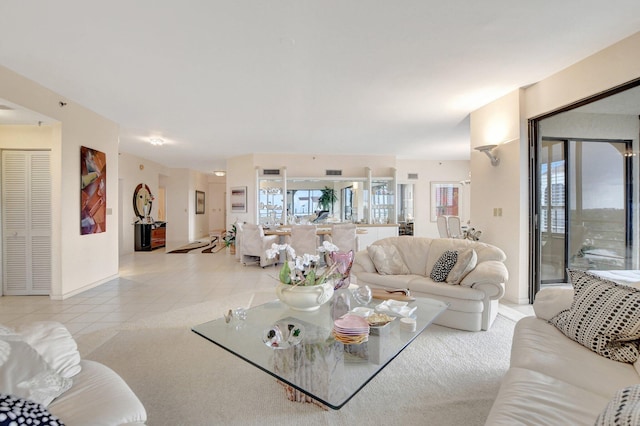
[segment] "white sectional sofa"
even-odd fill
[[[640,383],[640,360],[633,363],[621,362],[606,358],[568,337],[555,326],[548,322],[559,313],[572,307],[574,288],[545,288],[536,295],[534,306],[535,316],[522,318],[515,326],[509,370],[503,380],[495,402],[486,421],[486,425],[569,425],[634,424],[622,420],[618,423],[613,423],[603,414],[608,405],[611,410],[614,396],[623,389]],[[640,406],[636,400],[636,419],[640,418]],[[621,413],[621,406],[614,405],[611,411]],[[584,325],[590,327],[594,326],[593,321],[587,321]],[[628,402],[627,408],[634,408]]]
[[[106,366],[95,361],[81,360],[75,341],[66,328],[60,323],[47,321],[27,324],[16,329],[0,325],[0,394],[4,395],[0,405],[5,406],[9,404],[17,410],[27,405],[23,401],[34,402],[41,405],[35,408],[30,406],[25,414],[34,415],[39,411],[45,409],[67,426],[83,426],[144,425],[147,418],[144,406],[124,380],[115,372]]]
[[[499,299],[504,295],[504,284],[509,276],[503,261],[507,258],[502,250],[492,245],[463,239],[433,238],[406,236],[384,238],[375,242],[365,250],[357,252],[351,272],[356,278],[358,285],[368,285],[374,288],[397,289],[409,289],[412,296],[420,296],[429,297],[449,303],[449,308],[435,320],[435,324],[470,331],[488,330],[497,315]],[[474,251],[474,259],[465,270],[459,270],[452,282],[436,282],[431,277],[434,267],[446,251],[467,252]],[[460,269],[457,262],[455,269]]]

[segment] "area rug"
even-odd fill
[[[189,253],[190,251],[209,246],[211,243],[207,241],[198,241],[191,243],[174,250],[168,252],[168,253],[175,254],[180,254]]]
[[[216,236],[214,240],[210,246],[200,252],[205,254],[210,253],[216,253],[220,251],[224,248],[225,248],[224,242],[221,241],[220,242]]]
[[[152,318],[139,328],[118,330],[89,352],[86,357],[106,364],[119,373],[139,397],[147,410],[149,425],[171,425],[178,424],[201,425],[223,424],[228,425],[349,425],[353,424],[452,425],[483,425],[499,389],[500,382],[508,367],[512,335],[515,322],[500,315],[488,332],[466,332],[433,325],[422,334],[339,411],[323,410],[312,404],[290,402],[286,399],[283,388],[272,377],[190,331],[190,327],[173,327],[167,318],[155,326]],[[237,295],[235,300],[210,306],[209,316],[231,303],[253,302]],[[204,306],[198,306],[189,320],[199,320],[205,313]],[[184,311],[172,316],[178,323],[183,323]]]

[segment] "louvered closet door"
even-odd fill
[[[3,291],[5,295],[46,295],[50,293],[51,283],[51,199],[50,156],[48,151],[2,151],[2,169],[3,281]]]

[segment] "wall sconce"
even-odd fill
[[[475,150],[485,153],[489,158],[491,161],[492,166],[496,166],[499,164],[500,160],[497,156],[492,153],[492,152],[496,147],[497,149],[497,145],[493,144],[489,145],[487,145],[476,147]]]

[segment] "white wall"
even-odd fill
[[[122,238],[120,242],[120,255],[128,254],[134,252],[135,245],[134,238],[134,223],[137,217],[133,208],[133,199],[135,188],[142,183],[147,185],[150,189],[152,194],[157,197],[159,185],[160,176],[169,172],[165,167],[157,163],[126,153],[120,153],[119,170],[119,177],[122,190],[120,194],[122,221]],[[157,199],[152,204],[151,217],[157,219],[158,208]]]
[[[528,249],[529,245],[528,226],[529,205],[528,200],[528,151],[527,120],[558,109],[640,77],[640,57],[637,53],[640,46],[640,32],[577,63],[523,90],[518,90],[471,113],[471,147],[492,143],[509,142],[498,149],[502,161],[498,167],[491,169],[484,154],[472,151],[471,162],[472,181],[472,217],[477,218],[488,231],[483,236],[484,241],[495,244],[504,249],[508,257],[507,266],[510,274],[505,299],[517,303],[527,303],[529,282]],[[500,219],[493,216],[492,208],[503,206],[503,215]],[[502,134],[502,139],[491,135]]]
[[[414,183],[414,235],[424,237],[439,237],[437,223],[431,221],[431,182],[440,182],[444,181],[458,183],[469,179],[469,161],[453,161],[405,160],[397,160],[397,173],[398,183]],[[471,226],[476,227],[475,219],[471,215],[470,206],[471,202],[470,197],[471,189],[475,182],[471,178],[471,185],[463,185],[460,189],[460,217],[463,225],[471,220]],[[408,173],[418,173],[419,180],[407,180]]]
[[[118,125],[73,102],[5,68],[0,66],[0,97],[48,117],[61,124],[53,129],[58,135],[54,137],[52,152],[52,222],[53,226],[52,245],[53,253],[51,298],[61,299],[100,284],[116,276],[118,272],[118,215],[113,213],[118,212]],[[80,146],[86,146],[106,153],[107,169],[107,215],[106,232],[92,235],[80,235]],[[58,104],[62,100],[68,104],[63,107]]]

